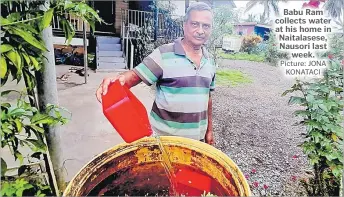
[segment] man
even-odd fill
[[[211,9],[206,3],[194,3],[188,7],[183,25],[184,34],[184,38],[177,39],[174,43],[163,45],[156,49],[137,66],[133,70],[125,72],[118,76],[105,78],[96,92],[97,98],[101,103],[101,95],[106,94],[108,85],[118,79],[122,85],[125,84],[132,87],[138,84],[142,81],[149,86],[156,83],[156,97],[150,115],[150,123],[155,134],[160,136],[169,135],[179,136],[203,141],[211,145],[214,144],[212,121],[212,101],[210,91],[214,90],[215,86],[215,65],[209,54],[203,46],[210,36],[212,28],[212,14]]]

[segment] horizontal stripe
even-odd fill
[[[162,92],[158,90],[156,94],[156,103],[158,107],[158,108],[167,110],[168,111],[178,112],[191,113],[201,112],[207,110],[208,106],[209,96],[209,94],[200,95],[194,94],[196,95],[184,94],[171,94],[166,92]]]
[[[207,124],[202,126],[198,128],[184,129],[180,129],[172,128],[163,123],[157,121],[151,116],[149,116],[150,121],[153,132],[154,130],[154,135],[165,136],[177,136],[189,138],[199,140],[204,138],[207,128]]]
[[[153,73],[156,78],[161,78],[163,74],[163,70],[162,69],[158,63],[150,57],[149,56],[147,57],[143,60],[143,64],[146,65],[147,68]]]
[[[187,76],[200,76],[208,78],[212,79],[211,78],[214,76],[215,72],[215,68],[211,66],[207,65],[205,65],[200,69],[198,71],[194,69],[195,67],[190,63],[191,64],[187,64],[171,63],[166,63],[166,60],[163,60],[164,64],[163,71],[163,78],[171,78]],[[174,65],[176,66],[171,66]]]
[[[185,56],[181,56],[177,55],[173,52],[168,52],[160,54],[162,55],[162,59],[164,60],[169,59],[174,59],[183,58],[187,58]]]
[[[169,78],[165,78],[160,81],[162,82],[159,82],[159,85],[163,86],[180,88],[181,87],[199,87],[208,88],[210,87],[211,79],[209,78],[204,77],[200,76],[182,76],[184,77]]]
[[[137,69],[136,66],[133,70],[134,73],[139,76],[139,77],[145,84],[149,86],[153,84],[146,79],[147,77],[142,75]]]
[[[190,61],[186,58],[176,56],[178,57],[175,58],[168,59],[164,59],[162,60],[164,67],[164,68],[171,67],[174,69],[185,69],[187,65],[193,69],[194,67]]]
[[[199,87],[177,87],[179,88],[174,87],[160,86],[162,85],[158,86],[160,87],[161,91],[173,94],[204,94],[202,95],[210,93],[209,92],[209,88]]]
[[[152,84],[157,81],[157,77],[142,63],[135,67],[135,69],[151,84]]]
[[[159,117],[165,120],[170,121],[178,122],[183,123],[192,123],[199,122],[202,120],[207,120],[207,111],[205,111],[194,113],[173,112],[168,111],[157,107],[156,102],[154,102],[152,107],[152,111],[159,115]]]
[[[160,130],[153,126],[152,125],[153,135],[156,136],[176,136],[188,138],[198,140],[204,139],[204,138],[206,131],[207,130],[203,131],[204,129],[202,128],[197,130],[197,131],[194,129],[182,130],[178,130],[174,133],[166,132]]]
[[[153,111],[149,114],[156,120],[154,121],[160,122],[168,126],[169,127],[177,129],[189,129],[198,128],[207,124],[207,120],[202,120],[196,123],[181,123],[173,121],[170,121],[164,120],[160,117],[154,112]]]

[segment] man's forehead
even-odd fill
[[[210,23],[212,21],[212,17],[213,17],[211,12],[207,10],[197,11],[199,10],[192,10],[189,14],[189,20],[192,21],[198,21],[203,20],[201,21],[208,20],[209,20]]]

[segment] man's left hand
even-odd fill
[[[212,131],[208,131],[205,136],[205,142],[210,145],[214,145],[214,141],[213,132]]]

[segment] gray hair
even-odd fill
[[[184,22],[185,22],[189,19],[191,11],[195,10],[198,11],[208,11],[212,12],[212,8],[207,4],[203,2],[196,2],[192,4],[187,8],[186,13],[184,17]]]

